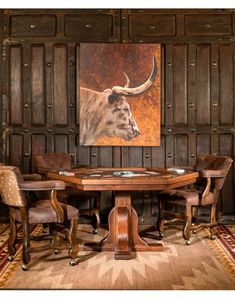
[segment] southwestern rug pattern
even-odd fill
[[[21,268],[21,246],[18,247],[16,257],[12,263],[7,261],[7,248],[6,243],[9,230],[8,225],[0,225],[0,289],[7,289],[81,289],[86,290],[90,289],[111,290],[186,290],[235,290],[235,244],[234,227],[217,226],[217,238],[213,241],[209,239],[209,233],[206,229],[193,236],[191,245],[186,247],[179,228],[173,226],[165,232],[165,236],[163,240],[164,252],[138,252],[133,260],[114,260],[112,252],[81,252],[78,260],[79,264],[73,267],[69,266],[69,260],[66,256],[67,252],[56,255],[51,251],[32,254],[29,271],[23,272]],[[107,232],[104,228],[99,229],[99,235],[93,235],[90,225],[79,225],[79,238],[97,242],[103,238]],[[42,232],[41,227],[33,228],[35,236]]]

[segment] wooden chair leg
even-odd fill
[[[190,245],[191,242],[190,241],[191,236],[192,220],[192,206],[190,205],[186,205],[185,210],[185,225],[184,225],[182,233],[183,233],[183,237],[186,241],[186,244],[189,245]]]
[[[16,242],[17,233],[17,229],[16,222],[13,215],[14,211],[11,207],[9,211],[10,227],[10,233],[8,241],[8,250],[9,254],[8,259],[10,261],[12,261],[16,252],[15,244]]]
[[[157,225],[157,230],[159,231],[160,237],[163,237],[164,235],[164,213],[163,211],[165,207],[165,203],[164,200],[158,199],[158,217],[156,227]]]
[[[24,210],[26,209],[22,209],[20,210],[21,214],[22,225],[23,235],[23,242],[22,255],[22,259],[23,263],[22,268],[24,271],[27,271],[30,260],[30,253],[29,255],[30,249],[30,238],[29,227],[29,223],[26,211]]]
[[[92,226],[94,227],[93,232],[95,234],[97,234],[98,230],[98,229],[100,226],[100,217],[98,209],[93,215],[94,215],[95,220],[95,224]]]
[[[192,209],[192,224],[196,222],[198,215],[198,207],[197,206],[193,206]]]
[[[210,216],[210,229],[211,239],[214,240],[215,238],[215,229],[217,225],[216,216],[216,203],[215,203],[211,205]]]
[[[78,219],[76,218],[74,219],[72,219],[70,225],[69,233],[68,237],[71,247],[69,250],[69,254],[71,258],[70,265],[72,266],[76,265],[76,258],[78,257],[79,247],[77,240],[77,235]]]
[[[95,234],[97,234],[98,230],[98,229],[100,226],[100,216],[99,212],[100,206],[100,198],[98,197],[94,199],[94,207],[96,210],[93,215],[94,215],[94,222],[95,220],[93,227],[94,227],[93,232]]]

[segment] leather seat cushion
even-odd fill
[[[56,213],[51,204],[51,200],[41,200],[36,202],[33,206],[29,208],[29,224],[45,223],[49,223],[58,222]],[[78,218],[79,216],[79,210],[72,206],[61,203],[61,205],[67,215],[67,219],[69,220],[73,218]],[[21,218],[19,210],[16,210],[14,215],[16,220],[20,222],[21,222]]]
[[[173,190],[169,190],[161,192],[159,195],[160,198],[163,199],[175,201],[177,201],[178,204],[185,205],[199,205],[199,195],[197,192],[185,189],[184,190],[180,189],[171,189]]]

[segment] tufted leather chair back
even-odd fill
[[[16,207],[24,207],[28,204],[26,204],[26,199],[24,194],[25,193],[20,190],[19,185],[19,184],[23,182],[23,179],[19,169],[17,167],[11,166],[1,166],[0,169],[0,191],[2,198],[3,201],[6,205]]]

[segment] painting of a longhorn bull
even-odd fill
[[[118,137],[119,140],[126,145],[132,145],[132,141],[139,139],[143,133],[137,120],[131,108],[130,102],[131,100],[138,101],[141,95],[144,94],[155,87],[154,84],[158,71],[156,58],[154,55],[148,59],[149,68],[148,69],[148,75],[144,78],[140,79],[141,83],[134,87],[131,87],[131,75],[130,80],[126,72],[126,69],[122,70],[123,81],[122,86],[115,85],[102,91],[98,91],[91,88],[80,86],[80,145],[97,145],[97,140],[100,140],[102,137],[110,140],[109,144],[104,145],[119,145],[117,144],[112,144],[112,140]],[[136,65],[136,72],[138,72],[138,65]],[[143,113],[146,106],[142,107]]]

